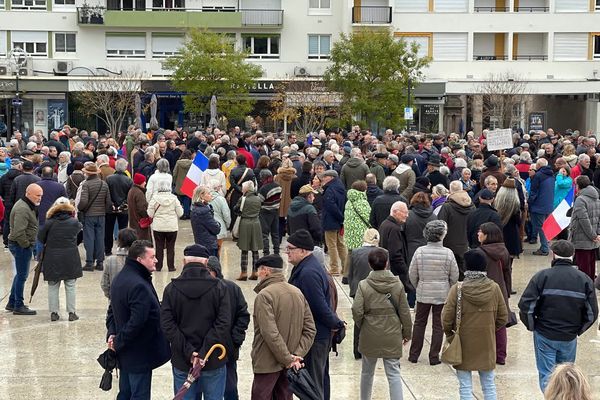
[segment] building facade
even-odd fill
[[[526,99],[515,105],[510,125],[528,130],[532,126],[599,131],[600,54],[600,0],[197,0],[0,0],[0,118],[11,130],[15,122],[12,102],[17,90],[22,94],[21,129],[27,131],[41,129],[44,133],[73,118],[68,97],[83,89],[90,76],[102,79],[118,78],[120,71],[138,71],[145,76],[139,87],[147,94],[156,94],[159,100],[159,120],[162,126],[194,124],[183,111],[181,95],[171,89],[161,61],[176,52],[189,28],[200,27],[232,35],[238,48],[248,49],[250,62],[261,64],[264,74],[251,91],[264,109],[275,95],[277,83],[294,78],[307,81],[306,87],[322,90],[321,77],[327,67],[331,47],[341,34],[358,29],[389,29],[399,39],[420,44],[420,55],[431,57],[432,62],[425,72],[425,81],[415,89],[415,126],[425,131],[463,131],[503,125],[485,106],[485,87],[492,73],[520,83]],[[18,68],[10,57],[13,48],[23,48],[27,54],[27,60]]]

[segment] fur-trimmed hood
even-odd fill
[[[74,213],[75,209],[75,207],[69,203],[70,204],[60,204],[52,206],[48,211],[45,218],[49,219],[61,212],[72,214]]]

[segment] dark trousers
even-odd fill
[[[175,268],[174,261],[175,263],[175,244],[177,236],[177,231],[173,232],[164,232],[154,231],[155,246],[157,262],[156,269],[161,270],[163,266],[164,254],[163,250],[166,246],[167,258],[167,265],[169,270],[174,270]]]
[[[251,398],[253,400],[292,400],[292,394],[289,388],[286,369],[275,373],[254,374],[254,381],[253,379]]]
[[[327,363],[331,344],[329,338],[325,339],[321,339],[315,340],[310,350],[304,360],[307,371],[311,376],[319,393],[324,397],[324,387],[325,375],[328,374],[327,367]]]
[[[355,359],[357,359],[361,357],[361,355],[358,348],[359,346],[360,331],[360,327],[358,325],[354,324],[353,341],[353,351]]]
[[[499,363],[504,364],[507,354],[507,327],[503,327],[496,331],[495,335],[496,339],[496,362]]]
[[[184,195],[179,195],[177,196],[182,206],[183,210],[183,217],[185,218],[189,218],[190,216],[191,200],[188,196]]]
[[[8,238],[10,231],[10,219],[9,221],[10,210],[7,209],[5,212],[5,216],[3,222],[3,233],[2,231],[3,237],[3,241],[5,246],[8,246]]]
[[[596,272],[596,249],[588,250],[576,249],[574,256],[574,262],[577,266],[579,270],[587,275],[594,281]]]
[[[226,385],[224,395],[224,400],[239,400],[237,385],[238,381],[237,370],[237,365],[236,360],[230,358],[226,365]]]
[[[282,241],[282,240],[286,233],[286,218],[284,217],[279,217],[279,245]]]
[[[454,253],[453,252],[459,271],[459,281],[463,281],[465,269],[464,258],[462,254]]]
[[[439,362],[439,354],[442,346],[443,338],[443,331],[441,319],[441,312],[444,304],[430,304],[417,302],[413,330],[412,342],[410,348],[409,360],[413,362],[417,361],[420,355],[423,345],[425,332],[430,312],[432,313],[432,331],[431,344],[429,354],[429,362]]]
[[[273,254],[279,254],[280,241],[279,232],[279,209],[271,210],[267,210],[261,209],[259,216],[259,220],[261,225],[263,246],[263,252],[265,256],[270,254],[269,237],[270,235],[273,246]]]
[[[114,237],[114,231],[115,223],[117,223],[119,230],[127,228],[128,224],[128,213],[110,213],[106,214],[105,223],[105,234],[104,239],[105,249],[104,247],[105,254],[111,254],[112,252]]]
[[[24,306],[24,287],[29,274],[29,267],[32,256],[33,247],[24,248],[19,246],[16,242],[9,241],[9,249],[15,260],[16,274],[13,279],[8,304],[16,309],[20,308]]]
[[[84,247],[86,251],[86,265],[92,265],[95,259],[97,264],[102,264],[105,256],[104,249],[105,221],[105,215],[100,216],[84,216],[83,237]]]
[[[119,380],[119,392],[117,396],[117,400],[151,400],[151,389],[152,371],[141,373],[131,373],[121,370]]]

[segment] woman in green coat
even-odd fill
[[[241,252],[241,273],[237,280],[244,281],[248,279],[247,273],[248,261],[248,252],[251,251],[253,260],[252,269],[252,273],[249,279],[254,281],[258,278],[256,270],[256,262],[259,257],[258,250],[262,248],[262,232],[259,217],[261,206],[261,201],[256,193],[253,181],[247,181],[242,184],[242,191],[243,195],[237,203],[234,209],[240,219],[237,245]]]
[[[344,213],[344,235],[343,237],[344,243],[348,250],[348,259],[349,259],[351,251],[362,246],[364,233],[367,229],[371,228],[369,220],[371,209],[366,196],[367,185],[365,181],[360,180],[353,183],[351,188],[347,193],[347,200]],[[347,265],[343,265],[343,275],[347,277]]]

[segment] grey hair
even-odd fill
[[[405,209],[408,210],[408,207],[405,202],[401,201],[395,201],[397,202],[393,203],[390,209],[390,215],[394,214],[392,213],[401,209]]]
[[[170,169],[170,165],[167,159],[163,158],[161,158],[161,159],[157,161],[156,166],[157,170],[162,173],[169,173]]]
[[[423,231],[424,239],[428,242],[441,242],[445,237],[447,233],[447,223],[442,220],[434,220],[427,223]]]
[[[492,175],[488,175],[484,180],[484,185],[486,185],[492,182],[492,180],[496,180],[497,183],[498,181],[496,177]]]
[[[271,171],[267,169],[260,170],[259,177],[261,181],[269,177],[272,177],[273,175]]]
[[[117,159],[115,163],[115,170],[119,172],[125,172],[125,171],[127,168],[128,164],[127,160],[120,158],[121,159]]]
[[[64,151],[59,154],[59,158],[64,156],[68,158],[70,164],[71,157],[71,153],[67,151]]]
[[[365,180],[367,184],[376,184],[376,176],[374,174],[370,173],[366,175]]]
[[[389,176],[385,178],[383,182],[382,187],[384,191],[398,191],[400,184],[399,179],[393,176]]]
[[[532,161],[531,154],[527,151],[523,151],[520,155],[520,160],[523,161],[531,163]]]
[[[442,175],[449,176],[450,174],[450,169],[446,166],[441,166],[440,168],[440,172]]]
[[[233,160],[235,159],[237,154],[236,151],[232,150],[231,150],[229,151],[228,151],[226,156],[227,160]]]
[[[548,165],[548,163],[547,159],[543,158],[539,158],[536,163],[536,164],[538,168],[544,167]]]
[[[203,194],[211,192],[211,190],[209,187],[202,185],[198,185],[193,192],[192,201],[194,203],[200,202],[200,199]]]
[[[101,162],[102,163],[109,163],[109,158],[106,154],[102,154],[97,156],[97,161]]]
[[[448,196],[449,192],[444,185],[440,184],[436,184],[432,189],[432,194],[434,194],[440,197]],[[461,190],[462,188],[462,183],[461,185]]]
[[[254,192],[255,190],[255,186],[253,181],[247,181],[242,183],[242,192],[245,193],[250,192]]]
[[[463,190],[463,186],[461,182],[459,181],[451,181],[449,187],[450,194],[459,192]]]
[[[588,160],[589,162],[590,158],[587,154],[583,153],[578,156],[578,162],[583,162],[581,161]]]
[[[467,166],[467,161],[462,158],[456,158],[454,163],[456,168],[466,168]]]
[[[354,158],[360,156],[362,154],[360,149],[356,147],[354,149],[353,147],[350,153],[350,156]]]

